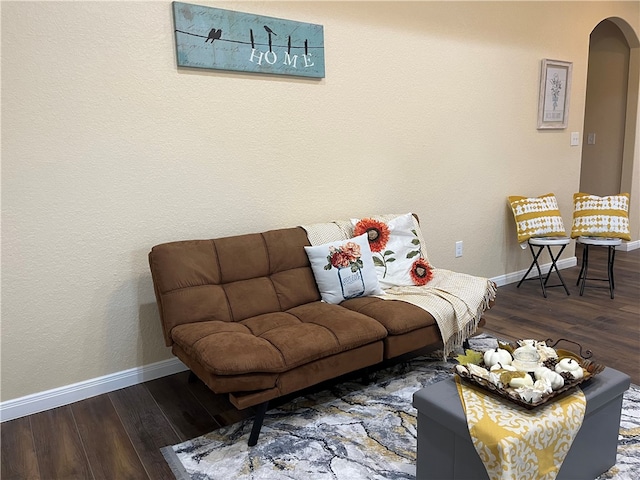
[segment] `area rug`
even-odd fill
[[[443,362],[435,356],[419,358],[375,372],[367,386],[356,380],[342,382],[324,390],[300,397],[281,407],[267,412],[257,446],[247,447],[252,418],[180,444],[163,448],[162,452],[178,480],[257,479],[343,480],[415,479],[417,411],[412,407],[413,394],[423,387],[450,377],[454,362]],[[640,477],[640,388],[634,385],[625,393],[618,448],[617,465],[597,479],[634,480]]]

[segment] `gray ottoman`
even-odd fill
[[[489,479],[485,469],[476,451],[469,434],[465,416],[454,379],[450,378],[420,390],[413,395],[413,406],[418,410],[416,476],[418,480],[428,479],[437,480],[472,480]],[[623,393],[630,387],[630,376],[608,367],[602,372],[581,386],[587,401],[584,421],[556,479],[586,480],[593,479],[616,464],[616,453]]]

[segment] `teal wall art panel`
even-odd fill
[[[178,66],[208,69],[213,69],[259,73],[323,78],[325,74],[324,45],[323,25],[319,25],[228,10],[194,5],[173,1],[173,12]]]

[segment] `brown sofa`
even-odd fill
[[[332,378],[361,369],[424,347],[441,345],[440,331],[433,317],[423,309],[409,303],[372,297],[353,298],[336,305],[322,302],[304,247],[310,244],[304,229],[297,227],[209,240],[178,241],[154,246],[149,254],[150,267],[166,344],[179,359],[215,393],[228,393],[231,401],[239,410],[258,405],[249,445],[256,443],[269,400],[291,393]]]

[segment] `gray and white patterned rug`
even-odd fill
[[[253,479],[351,480],[364,479],[415,479],[417,411],[412,407],[413,394],[423,387],[450,377],[454,362],[445,362],[434,358],[420,357],[406,364],[396,365],[374,373],[371,384],[365,386],[357,381],[346,381],[323,391],[297,398],[284,406],[267,412],[258,443],[255,447],[247,447],[252,418],[180,444],[163,448],[162,451],[178,480]],[[616,465],[597,479],[635,480],[640,477],[640,387],[633,386],[624,396]]]

